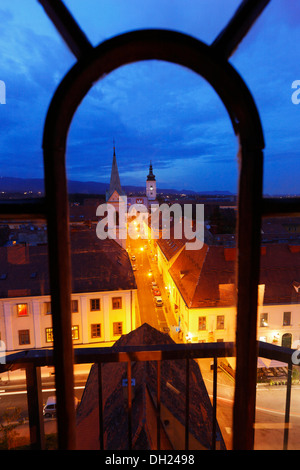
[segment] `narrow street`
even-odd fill
[[[155,259],[150,247],[145,240],[137,239],[139,240],[130,240],[129,256],[134,267],[136,280],[138,289],[138,296],[140,320],[139,324],[147,323],[162,332],[167,333],[176,341],[178,341],[176,329],[177,324],[174,316],[172,312],[169,300],[159,272],[157,266]],[[161,294],[163,302],[163,306],[157,308],[152,288],[152,282],[155,282]],[[133,255],[136,259],[132,260]]]

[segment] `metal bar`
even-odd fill
[[[262,217],[277,217],[296,216],[300,216],[300,198],[285,198],[281,199],[277,198],[264,198],[262,201]]]
[[[219,54],[228,59],[234,52],[240,43],[246,35],[262,12],[271,0],[243,0],[241,4],[227,25],[216,38],[212,44],[212,46]]]
[[[67,184],[64,161],[65,155],[65,148],[52,149],[46,146],[44,152],[45,185],[47,208],[48,240],[49,275],[51,296],[53,336],[53,354],[55,370],[55,376],[57,399],[57,413],[58,445],[60,450],[71,450],[76,449],[76,426],[74,402],[73,350],[71,311],[71,261],[69,231],[69,214]],[[54,165],[52,159],[54,157]]]
[[[190,367],[189,360],[187,357],[186,362],[186,402],[185,407],[186,405],[185,412],[185,450],[189,450],[189,389],[190,391],[189,373]]]
[[[294,349],[289,348],[281,346],[278,346],[271,343],[262,342],[258,342],[259,352],[259,356],[265,358],[271,359],[275,359],[279,361],[289,363],[291,359],[292,355],[296,350]]]
[[[157,450],[160,450],[160,434],[161,422],[160,424],[161,416],[161,362],[157,360]]]
[[[216,428],[217,420],[216,415],[217,417],[217,370],[218,364],[217,357],[214,357],[213,372],[213,413],[212,434],[212,450],[216,450]]]
[[[285,416],[285,420],[284,437],[283,450],[287,450],[288,444],[289,429],[290,413],[291,394],[292,378],[292,365],[290,361],[289,360],[288,367],[288,375],[287,382],[286,399]]]
[[[237,287],[236,355],[236,370],[235,393],[233,420],[233,450],[252,450],[254,445],[254,432],[256,389],[257,363],[257,304],[260,269],[260,210],[262,194],[262,168],[263,158],[261,150],[248,150],[244,147],[240,156],[241,164],[239,186],[239,207],[238,224]]]
[[[45,450],[45,439],[43,415],[42,389],[41,382],[41,372],[39,367],[35,367],[32,363],[26,365],[26,375],[27,397],[29,421],[30,435],[30,442],[32,450]]]
[[[132,362],[128,361],[127,366],[127,376],[128,384],[127,382],[128,394],[128,449],[132,451],[132,397],[131,376],[131,363]]]
[[[177,344],[148,346],[130,346],[122,347],[118,353],[112,353],[110,347],[96,348],[75,348],[74,352],[76,364],[80,364],[98,362],[104,363],[111,362],[127,362],[129,359],[133,361],[162,360],[182,359],[187,357],[190,359],[200,358],[227,357],[233,357],[237,354],[233,344],[224,342],[212,343]],[[29,349],[25,351],[7,353],[5,356],[5,363],[0,364],[0,372],[4,372],[11,369],[15,366],[17,368],[24,367],[28,364],[33,364],[36,366],[54,366],[53,350],[41,349]],[[289,363],[292,354],[297,350],[263,342],[257,341],[258,356]]]
[[[43,200],[33,201],[21,201],[17,200],[7,201],[0,201],[0,219],[9,220],[46,220],[46,205],[44,199]]]
[[[48,17],[52,21],[58,32],[62,37],[73,54],[79,59],[88,53],[93,48],[91,44],[67,8],[61,0],[37,0],[43,7]]]
[[[102,379],[102,364],[98,362],[97,366],[98,368],[98,388],[99,418],[99,434],[100,450],[104,450],[104,437],[103,416],[103,400]]]
[[[158,361],[163,360],[182,359],[184,357],[189,357],[189,359],[199,358],[228,357],[235,355],[235,344],[231,342],[219,343],[204,343],[184,344],[162,345],[125,346],[119,351],[112,352],[110,347],[96,348],[75,348],[75,359],[76,363],[90,363],[94,362],[96,357],[103,362],[127,362],[128,360],[135,361],[137,357],[139,361],[143,361],[154,360]]]

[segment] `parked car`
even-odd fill
[[[132,266],[133,271],[136,271],[137,269],[136,265],[134,263]]]
[[[47,401],[43,409],[43,414],[45,418],[52,418],[56,417],[56,398],[55,396],[51,396],[47,398]]]
[[[46,418],[55,418],[56,416],[56,398],[55,396],[52,396],[48,397],[45,405],[43,408],[43,416]],[[77,407],[79,402],[77,398],[78,397],[74,397],[74,402],[75,410]]]

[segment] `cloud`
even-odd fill
[[[151,158],[161,184],[182,182],[194,189],[204,185],[209,189],[215,189],[214,185],[222,185],[223,189],[236,188],[236,158],[237,144],[226,110],[218,97],[206,82],[195,74],[176,65],[152,61],[122,67],[97,83],[85,98],[75,115],[68,138],[67,161],[68,175],[74,179],[105,181],[109,180],[112,156],[112,142],[115,137],[119,169],[125,184],[145,176]],[[25,5],[24,0],[13,0],[0,10],[3,20],[0,25],[0,79],[5,81],[7,88],[7,104],[0,107],[1,132],[0,136],[1,160],[3,171],[12,176],[42,176],[42,138],[44,121],[51,98],[59,82],[75,61],[37,1]],[[270,3],[238,49],[231,61],[248,84],[259,109],[267,143],[265,155],[268,189],[278,178],[276,161],[288,181],[281,183],[289,189],[288,174],[293,179],[293,163],[299,143],[299,109],[291,103],[291,82],[300,78],[300,65],[297,55],[297,45],[300,33],[298,16],[299,2],[294,0],[279,0]],[[210,43],[225,25],[239,4],[236,0],[203,0],[199,2],[187,0],[183,9],[181,0],[143,0],[143,9],[138,0],[109,0],[97,1],[66,0],[67,5],[94,44],[123,31],[140,28],[157,27],[180,30]]]

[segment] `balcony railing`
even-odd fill
[[[157,447],[160,451],[160,408],[161,361],[168,360],[185,360],[186,364],[185,391],[185,449],[189,450],[189,396],[190,374],[189,360],[211,358],[213,362],[213,396],[212,400],[213,414],[211,445],[212,450],[216,449],[217,429],[217,376],[218,358],[235,356],[235,348],[233,343],[222,343],[184,344],[143,346],[127,346],[118,351],[113,350],[107,347],[99,348],[81,348],[75,350],[75,364],[85,364],[98,363],[99,431],[99,448],[104,450],[103,400],[101,366],[105,363],[111,363],[122,362],[127,363],[127,373],[128,383],[131,383],[131,363],[139,361],[157,361],[157,402],[156,406],[157,420]],[[14,370],[22,368],[26,370],[26,377],[31,449],[45,449],[45,441],[44,424],[42,408],[41,366],[53,366],[53,350],[41,350],[29,350],[6,355],[6,364],[0,364],[0,373],[10,370]],[[283,446],[284,451],[288,448],[292,378],[292,357],[294,350],[262,342],[257,342],[258,356],[263,358],[276,360],[287,364],[288,371],[286,389]],[[132,394],[131,387],[128,387],[128,449],[132,450]]]

